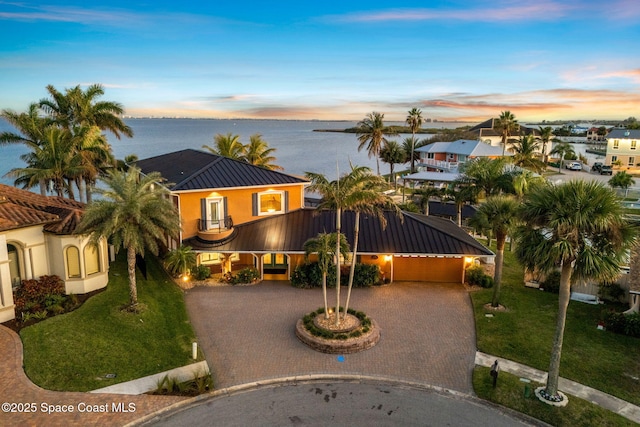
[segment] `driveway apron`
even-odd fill
[[[312,350],[298,340],[295,334],[295,323],[305,314],[323,305],[321,289],[297,289],[284,282],[263,282],[253,286],[229,287],[200,287],[189,290],[185,296],[188,311],[199,341],[213,374],[215,389],[268,379],[312,374],[359,375],[377,376],[424,383],[467,393],[473,393],[471,379],[476,348],[474,321],[470,298],[462,285],[433,283],[395,283],[387,286],[353,290],[351,307],[366,313],[378,323],[382,331],[381,340],[374,348],[355,354],[339,355],[324,354]],[[335,306],[335,288],[329,291],[329,304]],[[346,292],[344,288],[342,295],[343,303]]]

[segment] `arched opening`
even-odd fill
[[[67,278],[81,278],[80,261],[80,256],[78,248],[74,246],[70,246],[65,249],[66,267]]]
[[[17,288],[21,283],[23,275],[22,262],[22,254],[20,249],[18,246],[11,244],[7,244],[8,255],[11,284],[13,289]]]
[[[84,256],[86,276],[92,275],[100,272],[100,264],[99,251],[97,246],[93,244],[90,244],[85,247],[83,252]]]

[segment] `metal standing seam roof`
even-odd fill
[[[402,220],[388,210],[384,215],[387,221],[387,227],[383,229],[377,217],[361,214],[358,253],[380,254],[380,253],[413,255],[490,256],[494,254],[466,233],[450,220],[446,219],[405,212]],[[234,232],[226,240],[219,242],[207,242],[195,237],[185,240],[184,243],[200,251],[259,253],[275,252],[304,253],[303,246],[305,242],[323,232],[335,232],[335,211],[321,211],[314,209],[300,209],[288,213],[260,219],[235,226]],[[342,230],[351,246],[353,242],[355,213],[348,211],[342,214]]]
[[[495,147],[481,141],[475,140],[457,140],[452,142],[438,142],[417,148],[415,151],[431,153],[447,153],[477,157],[498,156],[502,156],[502,147]],[[505,156],[513,155],[510,153],[505,153]]]
[[[640,129],[613,129],[607,134],[606,138],[609,139],[615,138],[622,139],[640,139]]]
[[[280,172],[267,169],[244,162],[202,151],[189,149],[165,154],[137,161],[136,165],[146,174],[153,172],[159,172],[170,183],[169,188],[173,191],[244,187],[307,183],[307,180]]]

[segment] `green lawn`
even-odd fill
[[[480,351],[513,360],[547,372],[557,310],[558,295],[524,287],[521,269],[510,252],[505,251],[505,264],[503,286],[500,301],[508,310],[504,312],[495,312],[493,317],[486,317],[487,310],[482,306],[491,300],[492,289],[482,290],[471,294],[475,312],[477,335],[477,346]],[[613,308],[617,311],[625,310],[624,306],[593,305],[572,301],[569,305],[564,340],[560,376],[608,393],[640,406],[640,339],[597,330],[596,326],[603,312]]]
[[[89,299],[76,311],[49,319],[24,329],[20,333],[24,348],[24,363],[26,373],[35,384],[49,390],[87,391],[138,378],[191,363],[191,345],[195,336],[186,312],[182,292],[164,272],[155,258],[147,256],[147,281],[139,273],[137,277],[139,302],[147,307],[140,315],[123,312],[119,309],[129,301],[126,265],[122,251],[117,261],[110,266],[110,281],[105,291]],[[116,379],[106,379],[105,374],[117,374]]]

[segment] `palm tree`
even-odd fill
[[[307,191],[318,193],[323,197],[318,209],[336,209],[336,232],[339,236],[341,232],[341,218],[343,210],[350,210],[355,212],[354,240],[352,262],[350,274],[347,301],[345,305],[345,314],[349,302],[354,273],[359,233],[360,213],[365,212],[377,216],[384,227],[386,224],[381,207],[386,206],[399,211],[395,205],[389,202],[390,198],[380,191],[385,181],[379,176],[373,175],[368,167],[351,166],[351,171],[334,181],[329,181],[324,175],[310,172],[306,173],[307,178],[312,182]],[[340,321],[339,317],[340,297],[340,274],[337,272],[336,295],[336,326]],[[340,272],[340,258],[336,256],[336,270]],[[336,246],[334,253],[339,253],[340,249]]]
[[[408,125],[412,132],[410,157],[411,161],[410,172],[414,174],[414,155],[416,139],[415,136],[417,132],[421,127],[423,123],[423,118],[421,114],[422,113],[420,109],[413,107],[408,113],[406,120],[407,125]]]
[[[371,112],[363,120],[358,123],[358,130],[356,135],[359,142],[358,151],[361,151],[366,145],[369,158],[375,156],[377,165],[377,174],[380,175],[379,160],[380,150],[387,141],[386,137],[394,134],[383,125],[384,114],[376,112]]]
[[[397,163],[401,163],[406,159],[406,154],[400,145],[395,141],[391,140],[386,142],[383,147],[380,151],[380,157],[382,161],[390,165],[390,180],[392,180],[394,184],[394,188],[397,188],[397,185],[394,172],[394,165]]]
[[[511,135],[518,132],[520,127],[514,115],[509,111],[503,111],[499,117],[499,118],[495,120],[494,128],[501,136],[501,142],[503,150],[502,156],[504,156],[507,143]]]
[[[539,144],[533,134],[520,136],[519,140],[510,143],[510,147],[515,153],[512,160],[515,165],[524,168],[531,169],[536,172],[541,173],[545,167],[545,163],[537,158],[537,151],[539,148]]]
[[[443,192],[443,197],[448,200],[453,201],[456,207],[457,217],[457,224],[460,228],[462,225],[462,209],[465,204],[477,202],[478,189],[475,187],[461,180],[453,182],[451,186]]]
[[[267,142],[263,140],[261,134],[255,134],[250,136],[250,143],[244,146],[244,160],[253,165],[259,166],[271,170],[282,170],[283,168],[273,163],[277,160],[272,154],[277,150],[274,148],[270,148]]]
[[[539,126],[539,130],[540,134],[537,138],[542,145],[542,160],[546,165],[548,161],[547,149],[547,145],[556,142],[560,142],[562,141],[554,136],[552,128],[548,126],[543,128],[544,127]]]
[[[51,85],[46,86],[51,98],[47,99],[42,99],[39,103],[40,108],[52,117],[60,126],[72,130],[76,127],[87,126],[96,126],[100,129],[109,131],[120,140],[122,134],[129,137],[133,137],[133,131],[120,117],[124,112],[124,108],[120,103],[109,101],[99,101],[95,99],[104,95],[104,87],[99,84],[92,84],[84,92],[79,85],[70,89],[66,89],[64,94]]]
[[[512,196],[502,195],[496,195],[488,197],[485,202],[480,205],[471,221],[477,228],[490,231],[496,237],[496,253],[494,277],[494,287],[491,307],[498,307],[500,295],[504,255],[504,250],[506,239],[509,234],[513,229],[517,221],[517,215],[518,203]]]
[[[212,153],[221,156],[237,160],[243,160],[245,153],[245,146],[240,141],[240,136],[227,133],[226,135],[218,134],[214,135],[214,147],[203,145],[202,148],[208,150]]]
[[[563,142],[558,144],[551,150],[550,154],[554,155],[558,154],[561,156],[558,167],[558,172],[561,173],[562,165],[565,157],[570,157],[575,158],[575,152],[572,145],[567,142]]]
[[[336,256],[335,250],[339,247],[341,255],[346,256],[349,250],[345,235],[341,235],[341,241],[337,243],[337,233],[320,233],[314,238],[308,240],[304,243],[305,257],[307,260],[310,254],[316,254],[318,259],[318,264],[322,273],[322,285],[325,313],[325,318],[329,318],[327,294],[327,276],[331,262]],[[336,273],[339,275],[339,271]]]
[[[627,197],[629,188],[633,185],[635,185],[635,181],[632,176],[625,171],[622,171],[615,174],[607,183],[613,188],[620,188],[624,189],[625,193],[624,197]]]
[[[462,164],[459,169],[461,176],[458,182],[476,187],[479,195],[483,193],[485,197],[502,192],[507,191],[511,186],[511,177],[509,173],[505,172],[505,167],[508,161],[505,157],[493,159],[485,157],[480,157],[471,161]]]
[[[433,197],[441,197],[443,194],[442,190],[431,186],[426,186],[413,191],[414,200],[420,209],[423,214],[427,216],[429,215],[429,200]]]
[[[612,280],[620,274],[620,265],[626,252],[635,241],[635,230],[624,218],[622,208],[615,193],[600,182],[577,180],[558,185],[541,186],[527,195],[520,209],[520,218],[523,225],[517,228],[516,236],[516,256],[524,266],[531,271],[537,270],[544,273],[560,268],[560,288],[558,301],[559,307],[546,387],[542,395],[549,398],[562,399],[558,392],[560,362],[571,282],[578,279]]]
[[[189,273],[190,269],[196,265],[197,259],[196,254],[190,246],[181,245],[178,247],[168,252],[165,258],[165,266],[172,274],[185,276]]]
[[[0,145],[19,143],[23,144],[33,152],[44,144],[46,129],[52,125],[51,120],[40,116],[38,104],[32,103],[29,107],[27,112],[18,114],[11,110],[6,109],[1,111],[0,116],[16,128],[19,133],[5,132],[0,132]],[[41,195],[46,195],[46,185],[44,179],[23,188],[31,188],[39,183]]]
[[[89,234],[92,241],[96,242],[102,238],[109,238],[118,251],[119,247],[126,248],[130,296],[130,307],[135,310],[138,302],[135,270],[137,254],[144,256],[146,250],[157,256],[161,242],[168,236],[176,238],[180,230],[180,223],[177,211],[167,196],[167,191],[163,185],[165,181],[160,174],[155,172],[143,176],[138,168],[132,167],[126,172],[111,170],[107,178],[102,179],[105,188],[97,188],[96,192],[103,197],[89,204],[77,230],[77,234]]]
[[[86,170],[79,155],[74,149],[75,143],[71,134],[66,130],[50,125],[44,132],[43,139],[38,146],[31,146],[32,151],[21,156],[28,166],[24,168],[15,168],[8,172],[7,176],[16,178],[16,185],[22,184],[23,188],[31,188],[39,183],[44,183],[52,188],[58,196],[63,197],[66,193],[71,199],[75,199],[72,185],[75,179],[81,176]]]

